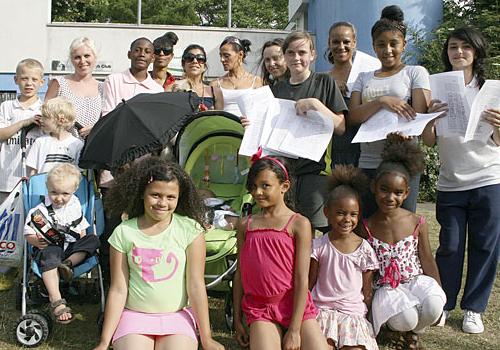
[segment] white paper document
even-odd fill
[[[347,97],[350,97],[353,85],[357,78],[359,73],[373,71],[379,69],[381,66],[381,62],[376,58],[370,55],[359,50],[356,50],[355,56],[353,62],[349,76],[348,75],[347,86],[348,88]]]
[[[268,85],[260,88],[251,90],[246,94],[245,94],[238,100],[238,104],[241,111],[250,121],[250,125],[246,128],[244,136],[240,147],[239,154],[250,156],[256,153],[262,139],[268,139],[270,130],[268,128],[264,127],[269,108],[274,109],[275,107],[273,102],[275,98]],[[273,110],[269,110],[269,115],[273,116],[277,113]]]
[[[386,139],[387,134],[395,132],[400,132],[407,136],[416,136],[421,135],[426,125],[433,119],[439,116],[442,112],[425,114],[417,113],[415,119],[409,120],[385,109],[381,109],[362,124],[351,143],[371,142]]]
[[[500,80],[486,80],[486,81],[476,96],[472,105],[467,129],[465,135],[465,141],[476,140],[482,141],[486,143],[488,139],[491,135],[493,130],[491,125],[482,119],[482,113],[485,109],[494,108],[500,108]]]
[[[447,115],[439,119],[436,123],[436,132],[437,136],[447,137],[454,136],[461,136],[465,135],[469,119],[470,107],[465,95],[465,84],[463,71],[452,71],[448,72],[436,74],[430,76],[430,85],[433,99],[438,99],[448,104],[448,110]]]
[[[319,162],[333,135],[333,120],[315,111],[308,111],[306,116],[300,116],[296,114],[295,101],[274,98],[268,99],[265,94],[253,93],[241,98],[239,103],[241,111],[250,119],[250,125],[245,131],[239,153],[243,155],[253,155],[261,146],[265,155],[272,154],[281,155],[293,158],[306,158]]]

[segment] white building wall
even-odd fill
[[[57,70],[64,68],[71,71],[68,58],[68,48],[73,39],[80,36],[87,36],[95,40],[98,50],[98,64],[104,67],[96,70],[96,74],[106,75],[112,72],[119,72],[128,68],[130,63],[127,57],[127,52],[132,41],[139,37],[146,37],[152,40],[168,31],[173,31],[179,36],[179,42],[175,48],[173,61],[170,67],[180,69],[180,57],[185,47],[190,44],[195,43],[202,45],[207,51],[209,70],[209,76],[221,76],[224,72],[219,61],[218,48],[222,40],[229,35],[234,35],[240,38],[250,39],[252,52],[247,57],[247,69],[256,72],[262,46],[265,41],[278,37],[284,37],[288,32],[284,31],[205,27],[153,25],[134,25],[79,23],[50,23],[50,0],[0,0],[0,42],[5,51],[0,63],[0,73],[14,73],[17,62],[24,58],[30,57],[41,60],[49,74],[58,74],[65,73]],[[63,64],[57,65],[57,61]]]

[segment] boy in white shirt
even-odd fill
[[[62,163],[71,163],[77,165],[80,153],[84,143],[79,139],[73,136],[69,131],[74,124],[76,113],[73,104],[67,99],[63,97],[57,97],[44,102],[41,109],[42,115],[40,120],[41,128],[47,135],[37,138],[33,144],[27,156],[26,162],[29,176],[39,173],[50,171],[55,165]]]
[[[66,324],[74,320],[71,310],[61,295],[59,287],[59,278],[69,281],[73,278],[73,267],[83,262],[86,257],[93,255],[99,246],[99,240],[97,236],[91,234],[87,235],[85,230],[90,226],[83,214],[79,200],[74,194],[78,187],[80,180],[80,171],[72,164],[60,164],[55,166],[49,171],[46,182],[48,194],[44,201],[29,211],[26,220],[24,231],[25,239],[34,247],[33,254],[41,269],[43,281],[49,296],[51,311],[56,322]]]
[[[40,118],[39,114],[42,103],[38,95],[38,91],[44,82],[43,75],[43,67],[41,63],[34,59],[29,58],[23,60],[18,63],[14,79],[19,88],[20,94],[15,100],[5,101],[0,106],[0,204],[4,201],[21,178],[22,174],[21,163],[21,155],[20,132],[21,129],[34,123],[38,124]],[[27,134],[27,148],[29,148],[36,138],[42,135],[40,128],[35,128]]]

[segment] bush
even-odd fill
[[[436,199],[436,186],[439,174],[439,159],[438,154],[437,147],[429,147],[422,144],[421,146],[424,153],[425,169],[421,176],[420,182],[419,195],[419,201],[429,201],[434,202]]]

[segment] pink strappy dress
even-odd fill
[[[293,311],[293,301],[294,297],[293,286],[293,279],[295,252],[295,241],[293,236],[287,231],[290,224],[298,214],[293,214],[281,230],[271,228],[251,229],[251,216],[248,217],[244,244],[240,252],[240,268],[244,294],[242,302],[242,308],[248,324],[257,321],[265,321],[277,323],[286,328],[289,326]],[[314,319],[317,313],[309,291],[308,291],[303,320]]]

